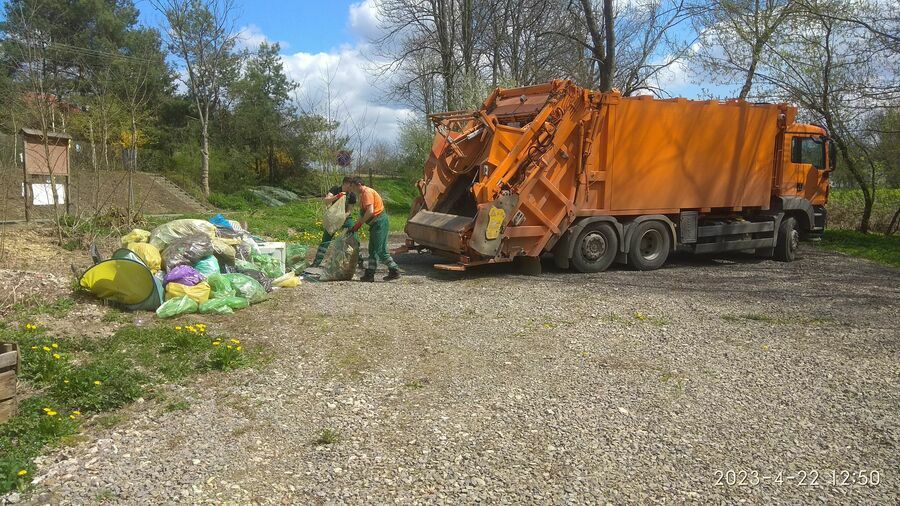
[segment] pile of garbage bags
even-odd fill
[[[265,300],[274,287],[284,288],[297,287],[302,280],[295,273],[306,268],[306,246],[289,244],[284,254],[285,261],[260,246],[267,244],[248,232],[238,223],[219,214],[207,221],[198,219],[179,219],[163,224],[151,231],[135,229],[121,238],[122,245],[139,257],[164,288],[164,301],[155,311],[160,318],[167,318],[190,313],[227,314]]]

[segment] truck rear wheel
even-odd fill
[[[618,250],[618,237],[613,227],[608,223],[595,223],[587,226],[576,240],[572,257],[572,263],[579,272],[591,273],[605,271],[614,260]]]
[[[800,236],[796,226],[796,220],[792,217],[784,217],[779,228],[775,252],[775,258],[780,261],[786,262],[790,262],[794,260],[799,244]]]
[[[630,239],[630,246],[628,256],[628,261],[635,269],[643,271],[655,270],[662,266],[667,258],[671,247],[669,234],[664,224],[658,221],[645,221],[638,224]]]

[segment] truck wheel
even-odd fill
[[[779,228],[775,252],[775,258],[780,261],[786,262],[790,262],[795,259],[795,255],[799,245],[800,236],[796,226],[796,220],[792,217],[785,217],[782,221]]]
[[[572,263],[577,270],[585,273],[600,272],[606,270],[614,260],[618,250],[618,237],[613,227],[608,223],[600,223],[590,225],[584,229],[575,242],[572,259]]]
[[[628,261],[635,269],[643,271],[655,270],[662,266],[667,258],[671,247],[669,234],[664,224],[658,221],[646,221],[638,224],[630,239],[630,246],[628,256]]]

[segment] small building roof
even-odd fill
[[[42,131],[38,129],[23,128],[19,131],[26,135],[41,137],[44,135]],[[72,139],[71,135],[67,133],[47,132],[47,137],[57,139]]]

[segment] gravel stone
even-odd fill
[[[270,301],[230,316],[205,318],[211,330],[269,349],[272,359],[257,368],[203,376],[188,385],[166,387],[165,396],[188,402],[187,410],[169,411],[156,399],[124,409],[125,421],[112,429],[89,429],[86,442],[58,450],[39,460],[35,490],[22,500],[31,504],[156,503],[225,504],[383,503],[790,503],[894,503],[900,494],[897,472],[900,448],[900,271],[806,247],[796,262],[787,264],[741,255],[713,258],[674,257],[661,271],[635,272],[619,267],[592,276],[554,270],[545,262],[542,276],[521,276],[510,266],[487,267],[460,274],[432,270],[433,256],[411,254],[398,258],[406,275],[396,283],[305,283],[297,289],[278,291]],[[832,486],[829,472],[880,471],[879,485]],[[731,471],[783,477],[783,483],[717,484],[718,475]],[[339,441],[328,445],[314,442],[325,427],[337,431]],[[797,475],[819,473],[817,486],[799,485]]]

